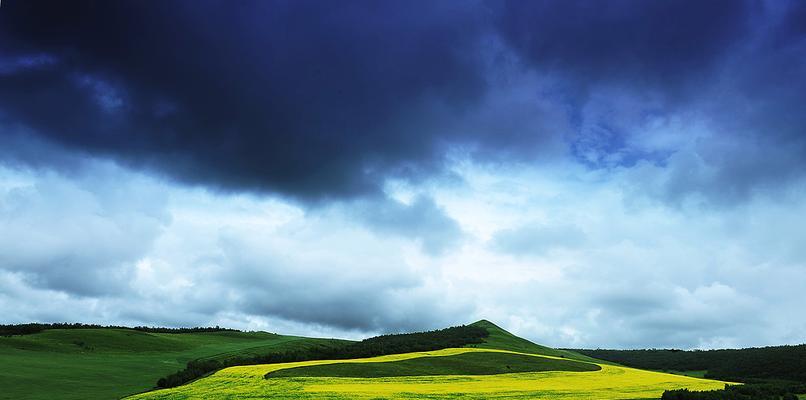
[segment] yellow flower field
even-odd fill
[[[646,371],[623,367],[601,364],[602,370],[587,372],[538,372],[475,376],[394,377],[390,378],[326,378],[316,377],[263,379],[264,374],[275,370],[303,366],[350,362],[388,362],[427,356],[446,356],[477,351],[487,352],[494,351],[523,354],[501,350],[459,348],[427,352],[411,353],[353,360],[329,360],[233,367],[224,369],[210,376],[180,387],[141,394],[127,398],[131,400],[184,399],[434,399],[640,399],[658,399],[664,390],[683,388],[694,390],[722,389],[724,382]],[[554,357],[526,354],[535,357]]]

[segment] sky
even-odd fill
[[[350,338],[444,327],[488,319],[521,336],[548,346],[600,348],[717,348],[806,343],[806,3],[801,1],[572,1],[210,1],[58,1],[4,0],[0,6],[0,323],[57,322],[173,326],[219,326],[293,334]]]

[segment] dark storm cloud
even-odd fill
[[[806,118],[801,105],[806,102],[806,17],[804,2],[772,2],[754,18],[755,27],[752,37],[733,46],[733,51],[726,57],[712,81],[697,88],[696,96],[684,106],[689,117],[701,120],[708,134],[691,141],[690,145],[673,151],[665,162],[664,171],[648,185],[641,185],[641,190],[648,192],[659,191],[660,197],[674,204],[684,203],[686,199],[700,197],[714,205],[735,205],[755,196],[782,197],[791,186],[803,180],[806,160]],[[691,121],[680,129],[695,131],[701,128]]]
[[[692,1],[667,1],[645,2],[630,0],[602,1],[518,1],[494,2],[493,6],[499,10],[497,24],[503,37],[529,64],[571,75],[578,84],[617,80],[632,86],[659,85],[669,89],[711,76],[711,69],[731,47],[744,40],[754,7],[749,3],[729,0],[702,2]]]
[[[643,186],[639,190],[656,195],[670,204],[680,204],[693,197],[720,206],[736,204],[758,194],[776,196],[779,190],[804,177],[803,168],[806,157],[806,119],[801,109],[806,97],[806,4],[795,1],[770,2],[738,1],[693,2],[689,1],[646,2],[626,1],[495,2],[498,32],[527,65],[537,71],[564,76],[571,117],[577,128],[567,137],[570,153],[590,168],[634,167],[639,161],[661,166],[663,178],[650,177],[652,188]],[[633,144],[653,134],[646,121],[660,119],[682,118],[685,122],[677,135],[691,138],[692,145],[651,150]],[[708,136],[695,139],[698,122],[708,130]]]
[[[0,16],[0,123],[20,127],[70,150],[111,158],[183,181],[225,189],[271,191],[310,201],[376,193],[387,177],[417,178],[441,171],[451,145],[471,145],[475,159],[529,161],[544,152],[564,154],[561,142],[576,159],[594,168],[611,168],[612,162],[629,167],[645,159],[662,165],[679,148],[656,152],[630,148],[629,136],[641,135],[642,126],[621,123],[606,108],[595,118],[585,117],[591,95],[602,87],[619,87],[622,97],[636,98],[636,116],[672,116],[681,111],[705,114],[717,136],[759,147],[759,158],[744,161],[755,173],[743,174],[745,167],[717,157],[723,142],[704,147],[699,155],[720,179],[690,187],[670,185],[662,190],[672,199],[725,181],[738,200],[784,169],[800,169],[806,152],[802,116],[797,107],[804,102],[804,4],[796,2],[713,1],[642,2],[626,1],[491,2],[215,2],[88,2],[5,1]],[[523,85],[524,99],[512,103],[513,92],[500,89],[530,72],[553,84],[547,89]],[[793,160],[784,166],[765,167],[764,158]],[[41,165],[48,162],[30,151],[22,159]],[[641,95],[658,94],[659,102],[641,105]],[[550,116],[539,103],[551,103],[556,111]],[[763,104],[753,100],[753,93],[762,95]],[[719,197],[723,190],[705,195]]]
[[[641,161],[659,166],[660,176],[651,176],[649,185],[640,185],[640,191],[654,195],[675,206],[692,199],[720,206],[737,204],[759,194],[776,197],[792,183],[804,179],[803,168],[806,157],[806,120],[800,106],[806,102],[806,6],[801,2],[647,2],[625,1],[603,2],[571,1],[544,3],[540,8],[516,2],[500,3],[499,24],[506,42],[536,71],[556,73],[567,78],[571,117],[578,127],[567,137],[570,152],[581,162],[593,168],[633,167]],[[677,137],[690,138],[685,145],[662,148],[641,148],[640,143],[653,135],[651,121],[668,121],[676,118],[686,121],[677,128]]]
[[[417,116],[429,102],[459,109],[477,97],[484,86],[475,65],[476,49],[472,47],[481,35],[477,9],[449,3],[427,7],[391,2],[237,2],[158,2],[154,4],[111,2],[5,2],[2,13],[4,51],[14,58],[4,61],[0,106],[5,120],[25,125],[55,141],[74,148],[118,158],[132,164],[153,167],[186,181],[228,188],[274,190],[303,198],[374,191],[380,177],[406,160],[424,161],[414,169],[423,168],[435,157],[436,145],[425,127],[419,126]],[[30,54],[45,54],[50,63],[27,63],[19,61]]]

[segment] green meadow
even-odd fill
[[[337,342],[329,339],[316,339],[259,332],[149,333],[125,329],[53,329],[30,335],[0,337],[0,399],[66,399],[115,399],[152,389],[159,378],[183,368],[188,361],[195,359],[225,357],[240,354],[251,355],[274,351],[283,351],[315,346],[325,346]]]

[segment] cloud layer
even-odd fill
[[[799,1],[659,2],[619,1],[382,3],[367,1],[332,3],[311,1],[163,2],[146,7],[135,2],[6,1],[0,11],[0,309],[8,322],[74,320],[90,322],[175,325],[214,324],[306,334],[361,336],[370,333],[432,328],[486,317],[540,342],[557,346],[712,347],[803,342],[806,321],[797,315],[804,305],[797,295],[806,270],[800,227],[806,222],[806,113],[806,6]]]
[[[649,119],[702,113],[718,137],[755,138],[767,149],[783,141],[796,148],[789,158],[802,159],[801,120],[793,105],[803,101],[801,3],[709,2],[640,3],[627,1],[593,4],[589,2],[425,3],[401,5],[360,2],[325,4],[314,2],[247,2],[235,7],[226,2],[163,3],[146,7],[132,3],[67,5],[9,1],[2,14],[4,56],[0,62],[3,120],[66,147],[168,175],[178,180],[229,189],[271,191],[306,200],[377,193],[387,177],[415,178],[443,170],[447,146],[473,146],[477,157],[529,155],[565,151],[545,144],[559,138],[570,141],[571,152],[599,160],[618,154],[628,158],[661,157],[679,149],[634,149],[633,137]],[[706,153],[705,161],[732,177],[741,166]],[[516,79],[530,97],[519,102],[513,93],[500,94],[502,87]],[[562,104],[564,124],[539,104]],[[481,129],[469,122],[489,109],[496,112]],[[511,120],[512,107],[525,107],[532,120]],[[610,108],[626,101],[629,115]],[[540,76],[535,82],[522,81],[530,73]],[[28,162],[43,162],[30,154]]]

